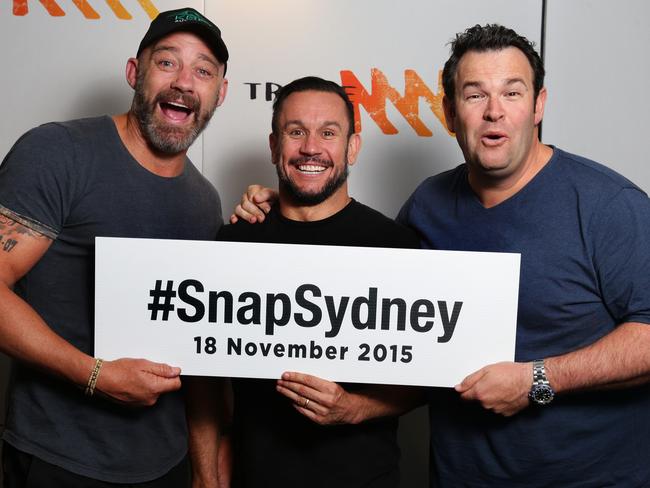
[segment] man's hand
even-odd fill
[[[122,358],[114,361],[104,361],[97,382],[96,389],[113,400],[132,406],[153,406],[161,394],[177,390],[181,387],[180,368],[160,363],[156,363],[143,359]]]
[[[275,389],[293,402],[294,408],[313,421],[321,425],[352,424],[359,423],[363,417],[361,413],[362,405],[362,399],[357,395],[348,392],[336,383],[306,374],[291,372],[284,372]]]
[[[532,382],[532,363],[501,362],[487,366],[466,377],[460,384],[455,386],[456,390],[464,400],[472,400],[480,402],[484,408],[504,416],[512,416],[527,407],[529,403],[528,395]]]
[[[230,222],[234,224],[241,218],[251,223],[263,222],[267,213],[271,210],[271,206],[278,198],[278,194],[275,190],[258,185],[250,185],[242,196],[240,204],[238,204],[230,218]]]

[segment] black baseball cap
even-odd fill
[[[224,42],[221,37],[221,31],[215,24],[195,9],[189,7],[180,9],[162,12],[152,21],[148,30],[142,40],[137,51],[137,57],[147,47],[168,35],[175,32],[182,31],[192,32],[198,36],[208,45],[219,61],[226,65],[229,57],[228,51]]]

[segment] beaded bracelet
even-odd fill
[[[99,375],[103,363],[103,359],[97,358],[96,357],[95,364],[88,380],[87,385],[84,392],[86,396],[93,396],[95,388]]]

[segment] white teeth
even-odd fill
[[[315,165],[299,165],[298,168],[300,171],[309,172],[321,172],[325,170],[326,168],[321,166]]]
[[[187,106],[181,103],[175,102],[167,102],[167,104],[178,107],[186,109],[190,109]]]

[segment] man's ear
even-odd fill
[[[138,64],[139,62],[137,58],[129,58],[126,65],[126,78],[127,82],[131,88],[135,89],[136,83],[137,82]]]
[[[224,101],[226,97],[228,90],[228,79],[223,78],[220,88],[219,89],[218,97],[216,103],[216,107],[219,107]]]
[[[535,101],[535,105],[534,122],[537,127],[542,121],[544,113],[546,98],[547,100],[547,91],[545,87],[542,87]]]
[[[443,109],[445,117],[445,121],[447,128],[450,133],[455,133],[455,118],[456,114],[455,109],[454,102],[445,95],[442,102],[443,106]]]
[[[352,166],[355,163],[361,148],[362,143],[360,134],[354,132],[349,138],[348,142],[347,163]]]
[[[274,133],[270,133],[272,134],[269,134],[269,145],[271,153],[271,160],[272,164],[276,165],[275,157],[278,141],[276,136]]]

